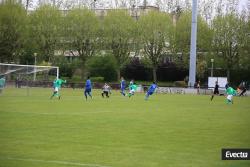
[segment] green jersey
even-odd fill
[[[62,84],[67,82],[65,81],[67,80],[57,79],[54,83],[54,87],[61,88]]]
[[[129,87],[130,90],[134,90],[134,92],[137,88],[137,85],[133,84],[130,84]]]
[[[235,91],[232,87],[228,87],[226,90],[226,93],[229,95],[234,95],[235,97],[236,93],[236,89]]]
[[[0,88],[3,88],[5,85],[5,80],[6,79],[2,78],[0,80]]]

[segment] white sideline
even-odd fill
[[[109,166],[105,166],[97,164],[87,164],[81,163],[71,162],[65,161],[49,160],[45,160],[33,159],[17,158],[7,157],[5,158],[1,157],[0,159],[14,160],[21,161],[37,162],[44,163],[51,163],[65,165],[79,166],[88,167],[111,167]]]
[[[22,112],[16,111],[1,111],[0,109],[0,112],[15,113],[25,114],[29,114],[44,115],[48,115],[59,116],[63,116],[67,115],[68,116],[82,116],[84,114],[95,114],[108,113],[112,113],[117,111],[91,111],[79,113],[69,113],[71,112],[65,113],[51,113],[53,112],[49,113],[48,112],[44,113],[46,112],[41,113],[37,112],[27,112],[23,111],[25,112],[20,111]]]

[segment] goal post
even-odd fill
[[[4,89],[4,86],[7,87],[26,88],[27,88],[26,94],[29,95],[31,90],[30,87],[43,87],[43,88],[47,87],[51,87],[52,83],[52,82],[55,78],[59,79],[59,67],[57,66],[46,66],[32,65],[14,64],[0,63],[0,76],[5,79],[5,83],[2,87],[0,84],[2,90],[1,91]],[[21,90],[15,90],[17,91],[24,92],[25,90],[23,89],[19,89]]]
[[[56,68],[56,77],[58,80],[59,76],[59,67],[57,66],[44,66],[30,65],[14,64],[12,64],[0,63],[0,75],[6,75],[14,72],[18,72],[17,73],[22,70],[22,71],[26,69],[27,69],[29,70],[26,70],[26,74],[31,74],[36,73],[42,71],[49,71],[49,70],[54,68],[55,70]],[[2,71],[2,66],[3,68],[4,66],[7,67],[7,69],[7,71],[5,67],[5,70],[3,69]],[[15,68],[8,68],[8,67],[17,67]],[[33,71],[31,70],[30,69],[33,69]],[[4,71],[5,71],[6,72],[2,72]]]

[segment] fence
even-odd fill
[[[54,84],[50,81],[31,81],[23,80],[21,81],[8,81],[6,84],[7,87],[14,87],[18,88],[27,87],[36,87],[51,88],[53,85]],[[198,92],[196,88],[191,88],[173,87],[158,87],[156,91],[156,93],[175,94],[198,94]],[[81,82],[82,83],[77,83],[69,82],[63,85],[63,87],[67,88],[78,89],[82,89],[85,87],[85,83]],[[212,94],[213,88],[209,88],[205,87],[199,89],[199,94],[208,95]],[[147,91],[148,85],[138,85],[137,90],[137,92],[141,92],[142,93]],[[111,83],[109,84],[113,90],[117,90],[120,89],[120,84],[118,83]],[[93,84],[93,88],[96,89],[100,89],[103,87],[104,83],[100,83],[94,82]],[[225,94],[225,89],[219,89],[219,91],[221,95]],[[247,91],[246,94],[249,95],[250,95],[250,91]]]

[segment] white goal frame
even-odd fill
[[[34,74],[37,72],[40,72],[35,70],[37,69],[35,68],[46,68],[50,69],[55,68],[57,72],[56,73],[56,77],[58,80],[59,76],[59,67],[57,66],[44,66],[30,65],[15,64],[12,64],[0,63],[0,67],[1,65],[5,66],[9,66],[24,67],[33,67],[35,69]],[[10,71],[9,73],[11,73]]]

